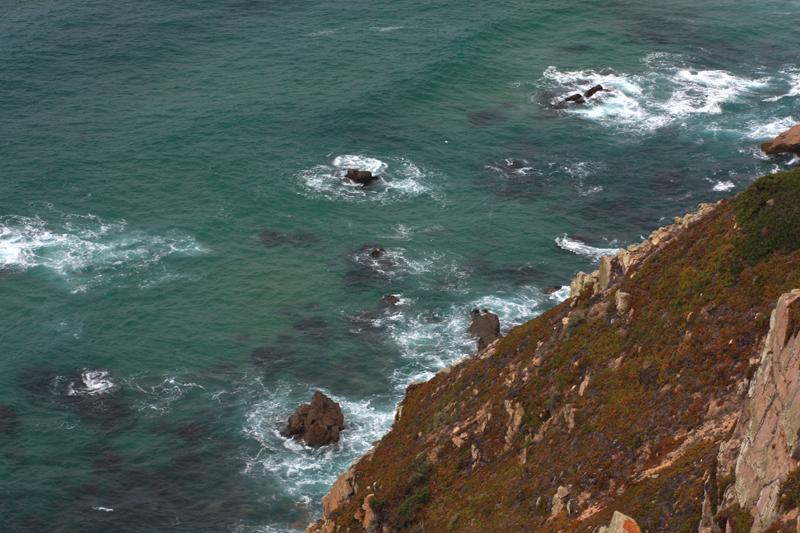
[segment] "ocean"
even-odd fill
[[[505,330],[560,302],[575,271],[595,269],[600,255],[633,242],[700,203],[736,194],[759,176],[798,162],[761,155],[759,143],[800,121],[799,1],[507,1],[488,3],[344,0],[331,2],[74,0],[70,2],[7,0],[0,5],[0,520],[3,531],[294,531],[321,514],[320,498],[341,471],[389,429],[404,388],[471,353],[476,341],[465,336],[471,308],[496,311]],[[320,389],[342,405],[347,426],[338,445],[311,450],[278,434],[286,418]],[[365,189],[342,180],[346,168],[370,169],[383,179]],[[582,105],[558,106],[561,99],[599,83],[608,89]],[[402,298],[395,308],[380,304],[389,293]],[[368,253],[376,245],[388,252],[377,260]]]

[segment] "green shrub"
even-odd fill
[[[762,177],[734,200],[734,207],[737,223],[740,229],[740,234],[736,242],[737,257],[746,265],[755,264],[774,252],[788,253],[800,248],[800,168]]]

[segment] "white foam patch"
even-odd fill
[[[318,165],[302,171],[298,176],[305,194],[332,200],[363,201],[374,201],[385,203],[425,195],[438,199],[439,196],[428,183],[429,175],[409,160],[404,158],[390,158],[386,161],[362,155],[341,155],[332,159],[330,163]],[[348,169],[366,170],[381,178],[368,186],[363,186],[344,177]]]
[[[754,79],[735,75],[725,70],[688,68],[678,55],[653,54],[646,57],[643,62],[647,70],[639,74],[617,72],[609,69],[601,71],[591,70],[562,71],[551,65],[544,72],[539,86],[557,93],[550,103],[559,106],[566,97],[599,84],[610,91],[597,93],[584,104],[568,104],[563,106],[563,111],[609,127],[621,128],[633,132],[650,132],[676,122],[682,122],[694,115],[715,115],[721,113],[724,104],[735,102],[744,96],[753,94],[769,86],[770,78]]]
[[[46,268],[67,279],[74,282],[73,292],[82,291],[108,277],[116,278],[125,277],[141,272],[159,263],[165,258],[172,256],[189,256],[205,253],[205,249],[191,236],[175,231],[160,235],[154,235],[139,231],[129,231],[125,220],[108,222],[93,215],[66,215],[54,222],[48,222],[38,217],[6,216],[0,217],[0,267],[22,270],[38,267]]]
[[[570,286],[562,286],[556,291],[549,295],[549,299],[557,303],[560,303],[564,301],[569,298],[570,292]]]
[[[713,191],[719,192],[723,192],[732,190],[736,186],[732,181],[716,181],[712,188]]]
[[[418,275],[430,272],[443,257],[440,253],[433,253],[429,256],[417,259],[408,258],[405,248],[386,249],[379,257],[372,257],[369,249],[359,250],[352,255],[352,260],[356,263],[366,267],[383,276],[390,279],[407,275]]]
[[[566,234],[555,239],[556,244],[562,249],[573,253],[587,257],[596,262],[603,256],[616,254],[619,250],[618,248],[608,248],[594,247],[575,239],[570,238]]]
[[[168,412],[171,406],[186,395],[190,391],[194,389],[205,391],[205,387],[197,383],[189,381],[181,381],[178,377],[171,376],[159,378],[159,381],[153,385],[146,384],[147,378],[134,379],[130,379],[127,384],[130,388],[143,394],[145,398],[139,402],[138,411],[152,412],[160,415]]]
[[[782,100],[785,98],[791,98],[800,96],[800,70],[792,67],[780,71],[780,76],[785,92],[775,96],[764,98],[764,101],[775,102]]]
[[[747,125],[746,135],[751,139],[758,140],[766,140],[772,138],[796,125],[799,122],[791,116],[781,118],[777,118],[764,122],[751,121]]]
[[[375,27],[371,28],[375,31],[380,32],[391,32],[399,30],[404,29],[404,26],[384,26],[382,27]]]
[[[115,510],[112,508],[100,506],[94,506],[93,505],[92,510],[103,512],[112,512]]]
[[[81,374],[81,383],[71,382],[67,385],[66,394],[70,396],[98,396],[106,394],[112,391],[116,386],[114,382],[109,378],[109,372],[100,370],[84,370]]]

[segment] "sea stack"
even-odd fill
[[[286,437],[300,438],[308,446],[317,447],[339,442],[340,433],[344,428],[344,419],[342,411],[339,405],[320,391],[315,391],[310,404],[304,404],[298,407],[294,413],[289,417],[286,428],[281,433]]]
[[[477,350],[483,350],[495,340],[500,337],[500,323],[499,318],[496,314],[492,313],[485,309],[484,310],[474,309],[471,313],[471,325],[469,326],[468,333],[477,338]]]

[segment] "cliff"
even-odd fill
[[[739,196],[708,205],[654,232],[647,240],[602,260],[599,271],[575,277],[569,300],[510,332],[477,354],[439,373],[430,381],[409,386],[391,431],[338,479],[324,500],[324,518],[308,528],[310,532],[574,531],[727,532],[796,530],[800,490],[800,399],[800,290],[800,237],[800,169],[761,178]]]

